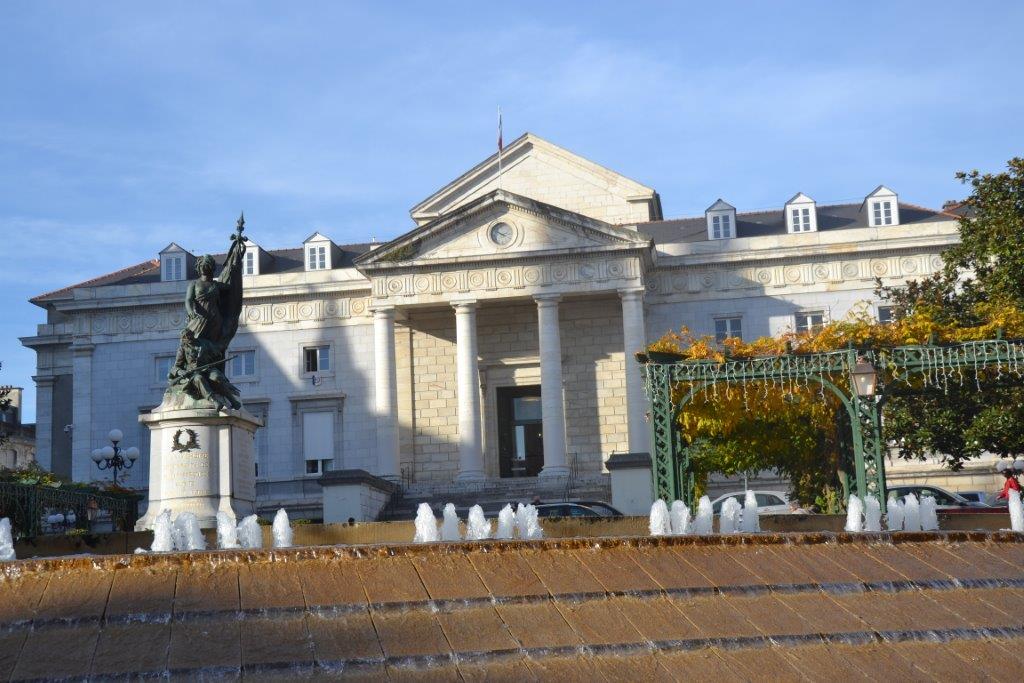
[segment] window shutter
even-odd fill
[[[333,459],[334,451],[334,412],[308,412],[303,414],[303,452],[305,460],[320,460]]]

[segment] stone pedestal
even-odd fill
[[[654,500],[651,456],[647,453],[622,453],[611,456],[604,464],[609,471],[611,482],[612,505],[628,516],[641,516],[648,515]]]
[[[151,431],[149,505],[146,514],[136,523],[136,530],[148,530],[156,517],[165,509],[171,510],[172,517],[188,510],[196,515],[202,528],[215,528],[217,511],[232,511],[238,519],[255,512],[254,433],[263,423],[245,410],[218,411],[214,409],[158,410],[140,416],[139,420]]]

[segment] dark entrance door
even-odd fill
[[[540,385],[505,387],[497,389],[500,477],[511,477],[537,476],[543,466],[543,449],[541,425],[542,421]]]

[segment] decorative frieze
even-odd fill
[[[872,282],[876,279],[914,279],[930,275],[942,268],[942,259],[938,253],[896,254],[855,259],[839,259],[787,264],[727,267],[711,265],[682,266],[651,271],[646,274],[647,293],[654,296],[670,296],[685,294],[693,296],[731,291],[769,294],[784,288],[796,290],[821,286],[836,286],[851,282],[863,288],[865,282]]]
[[[373,278],[373,293],[376,298],[399,299],[417,297],[444,297],[455,294],[470,294],[478,295],[506,290],[524,290],[525,294],[536,289],[566,286],[578,287],[583,291],[593,291],[595,284],[599,288],[616,289],[641,277],[638,259],[634,257],[615,258],[566,260],[528,263],[432,272],[415,272],[391,275],[383,275]]]
[[[239,322],[241,327],[262,325],[341,321],[369,317],[369,297],[351,297],[350,298],[308,299],[274,302],[260,301],[244,304]],[[166,306],[137,309],[124,309],[104,310],[93,313],[78,313],[74,318],[74,332],[76,336],[89,337],[93,335],[115,336],[154,333],[158,334],[181,330],[185,323],[185,315],[183,306]]]

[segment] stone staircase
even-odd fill
[[[573,500],[589,500],[610,501],[611,495],[610,480],[607,474],[546,478],[534,477],[489,479],[473,482],[421,483],[407,484],[396,494],[378,517],[378,521],[413,519],[418,505],[424,502],[429,503],[439,517],[445,504],[452,502],[464,517],[466,509],[479,503],[489,517],[495,514],[507,503],[530,503],[536,495],[545,503]]]

